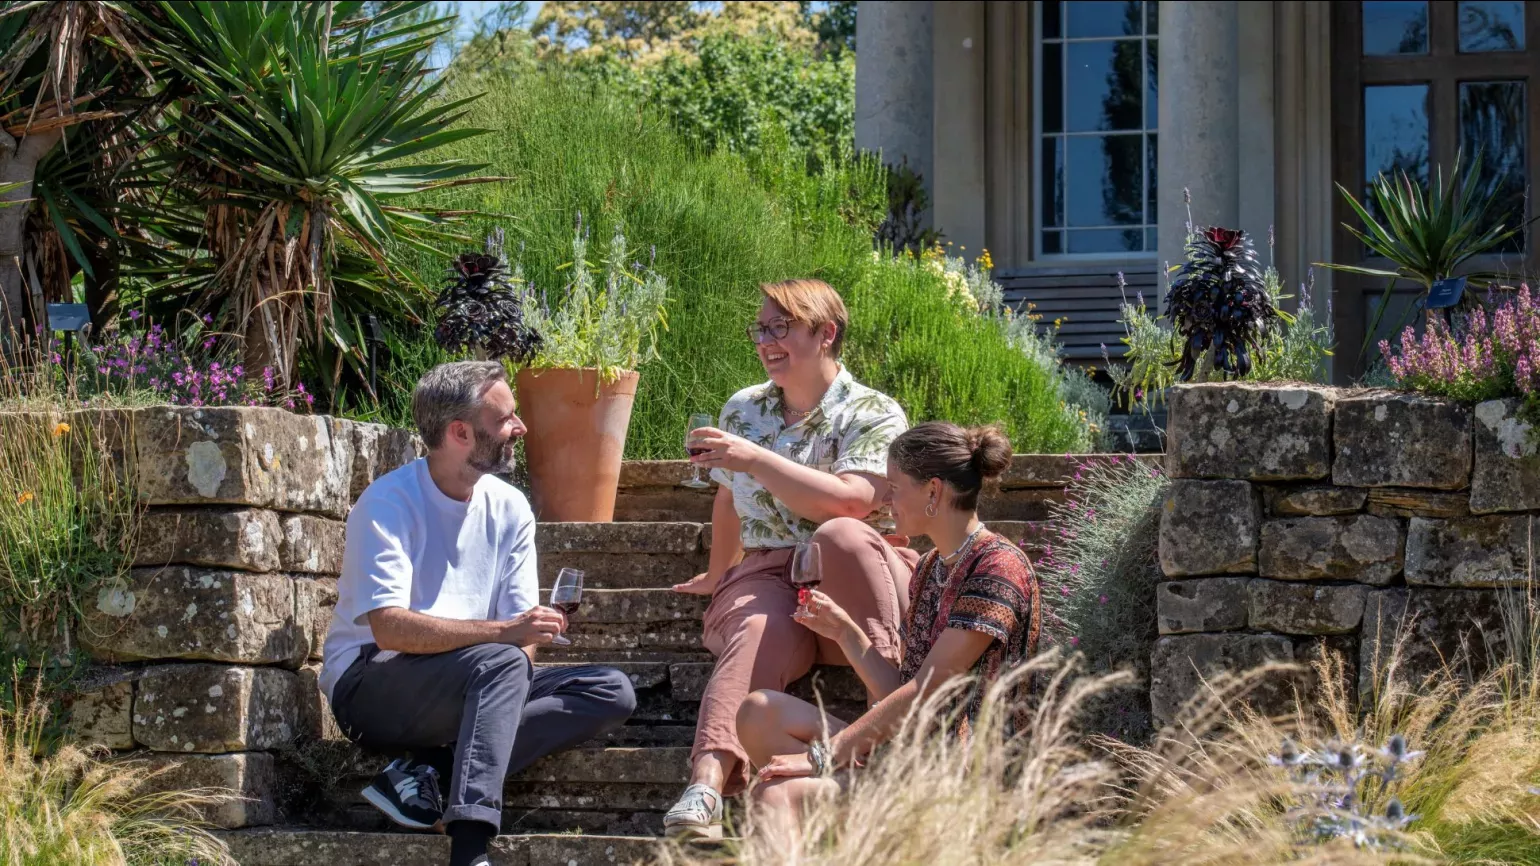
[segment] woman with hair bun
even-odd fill
[[[928,536],[936,546],[921,559],[910,582],[910,601],[901,633],[902,657],[898,665],[871,651],[869,639],[846,612],[821,592],[812,591],[806,613],[795,618],[816,633],[838,643],[877,703],[849,726],[804,701],[776,691],[758,691],[751,694],[738,715],[738,736],[760,776],[752,795],[768,830],[794,834],[800,805],[806,798],[839,790],[840,782],[829,773],[854,765],[898,731],[912,706],[955,677],[976,677],[948,733],[966,739],[991,681],[1035,653],[1040,627],[1040,590],[1026,555],[1012,543],[988,530],[976,516],[980,490],[1010,467],[1012,449],[1006,437],[994,427],[967,429],[945,422],[929,422],[900,434],[889,447],[887,477],[898,534]]]

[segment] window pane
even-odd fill
[[[1428,53],[1427,2],[1408,2],[1404,0],[1364,0],[1363,5],[1363,54],[1368,55],[1422,54]]]
[[[1479,0],[1472,2],[1463,1],[1459,3],[1459,39],[1461,52],[1515,51],[1524,49],[1524,8],[1521,0]]]
[[[1055,227],[1062,226],[1064,189],[1063,139],[1055,137],[1044,137],[1042,141],[1041,168],[1042,172],[1041,207],[1041,225]]]
[[[1042,77],[1041,88],[1042,100],[1041,131],[1046,133],[1063,131],[1063,88],[1062,43],[1045,43],[1042,47]]]
[[[1150,228],[1145,230],[1145,250],[1151,252],[1156,252],[1158,247],[1157,234],[1157,229]]]
[[[1068,93],[1065,106],[1067,131],[1082,131],[1140,129],[1143,123],[1143,107],[1142,40],[1068,42],[1064,47],[1067,52]]]
[[[1522,220],[1527,176],[1525,161],[1526,126],[1525,121],[1525,83],[1520,81],[1466,82],[1460,85],[1460,143],[1465,159],[1472,163],[1479,153],[1481,161],[1481,179],[1487,191],[1490,224],[1506,223],[1511,226]],[[1523,249],[1521,238],[1516,237],[1501,247],[1505,252]]]
[[[1138,225],[1143,223],[1143,135],[1112,135],[1108,136],[1074,136],[1066,138],[1065,201],[1068,226],[1099,226]]]
[[[1138,229],[1123,230],[1117,229],[1103,229],[1101,230],[1072,230],[1065,232],[1067,254],[1078,254],[1138,252],[1143,250],[1143,231]]]
[[[1158,129],[1158,42],[1154,40],[1148,40],[1146,50],[1146,84],[1145,107],[1145,129]]]
[[[1364,179],[1366,183],[1380,174],[1404,171],[1426,184],[1428,175],[1429,133],[1427,109],[1428,84],[1369,86],[1364,88]]]
[[[1157,137],[1154,133],[1147,136],[1147,171],[1148,183],[1146,193],[1146,214],[1145,221],[1149,224],[1157,224]],[[1152,244],[1149,249],[1155,249]]]
[[[1061,12],[1061,0],[1046,0],[1042,4],[1043,39],[1053,39],[1062,37]]]
[[[1147,22],[1147,33],[1153,35],[1158,33],[1158,18],[1159,0],[1148,0],[1145,4]]]
[[[1057,231],[1046,231],[1042,232],[1041,245],[1041,252],[1044,254],[1063,254],[1063,232]]]
[[[1109,2],[1105,0],[1067,0],[1063,3],[1067,26],[1067,36],[1071,38],[1087,38],[1141,35],[1143,10],[1141,0],[1125,0],[1121,2]]]

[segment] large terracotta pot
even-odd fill
[[[608,522],[612,520],[624,447],[639,376],[638,372],[624,371],[616,381],[601,384],[597,369],[521,369],[516,379],[519,416],[526,424],[525,450],[535,512],[540,521]]]

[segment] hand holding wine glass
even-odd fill
[[[694,434],[696,430],[711,427],[714,423],[714,419],[709,415],[702,413],[697,413],[689,416],[685,441],[686,452],[692,457],[698,456],[708,450],[697,446]],[[701,477],[699,464],[692,464],[692,478],[682,482],[682,486],[697,489],[710,488],[710,483]]]
[[[820,547],[817,543],[805,542],[796,545],[791,562],[790,579],[791,583],[798,588],[799,605],[797,615],[807,614],[808,610],[807,606],[810,591],[816,589],[821,583],[822,576]]]
[[[551,607],[562,612],[566,616],[570,617],[580,607],[582,600],[584,571],[571,568],[562,568],[551,591]],[[557,646],[570,646],[573,642],[563,635],[558,635],[552,639],[551,644]]]

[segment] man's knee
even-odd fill
[[[633,684],[626,674],[616,669],[606,669],[597,688],[605,697],[615,723],[624,723],[635,712],[637,701]]]

